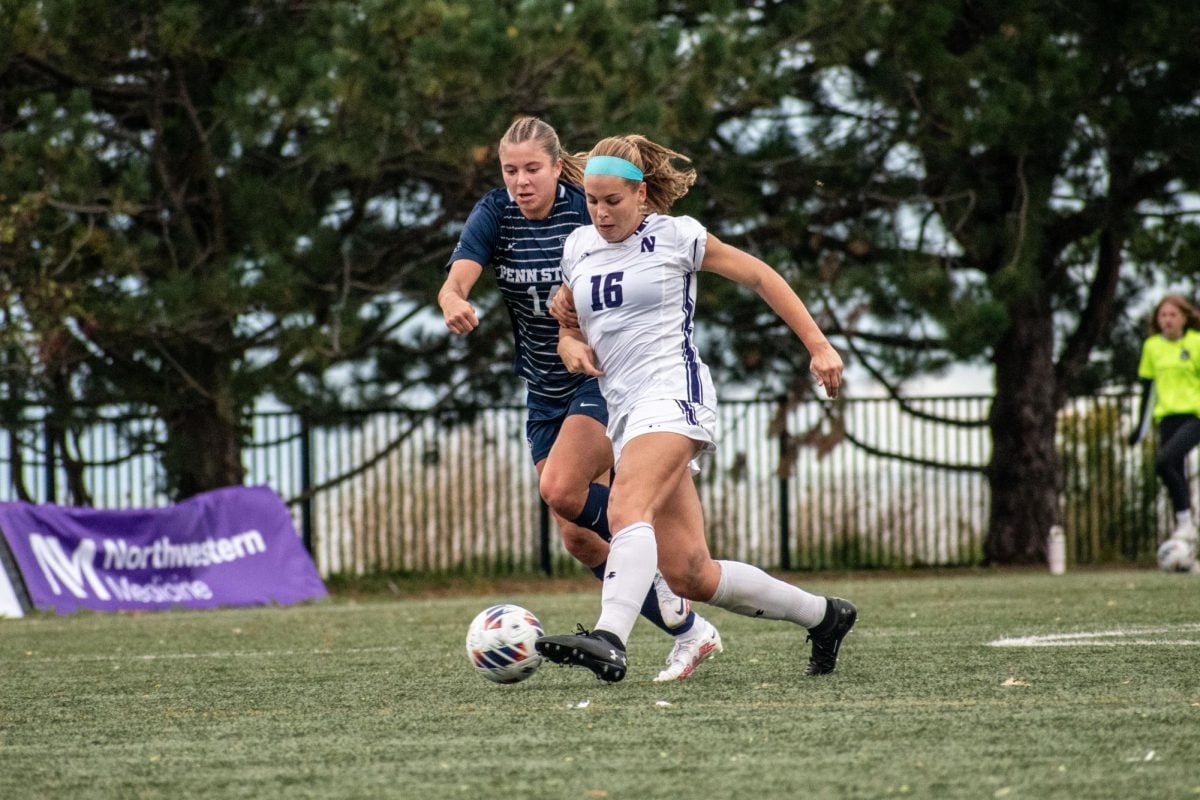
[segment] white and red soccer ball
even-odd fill
[[[543,628],[536,616],[526,609],[512,604],[503,604],[490,607],[479,613],[470,624],[466,640],[466,648],[469,659],[475,670],[489,680],[502,684],[513,684],[526,680],[539,668],[542,658],[534,648],[536,639],[544,634]]]

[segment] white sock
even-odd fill
[[[721,568],[721,576],[717,589],[709,603],[732,612],[746,616],[789,621],[807,628],[813,628],[823,620],[827,607],[826,597],[809,593],[792,585],[774,578],[757,568],[741,562],[729,561],[717,561]]]
[[[652,582],[657,566],[657,550],[654,528],[647,523],[638,522],[614,533],[610,546],[602,592],[602,610],[595,627],[617,635],[626,644]]]
[[[1193,522],[1192,515],[1190,510],[1186,510],[1184,511],[1176,512],[1175,516],[1176,520],[1176,527],[1179,528],[1192,526]]]

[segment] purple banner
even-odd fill
[[[0,529],[9,545],[34,607],[68,613],[83,609],[103,611],[285,604],[326,596],[326,589],[296,533],[291,516],[281,499],[269,487],[228,487],[198,495],[173,506],[153,509],[108,510],[0,501]]]

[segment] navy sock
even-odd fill
[[[572,520],[574,524],[587,528],[597,533],[606,541],[611,541],[611,534],[608,523],[607,510],[609,495],[609,486],[592,482],[589,486],[587,499],[582,511],[578,517]]]
[[[687,618],[679,626],[672,628],[668,627],[662,617],[658,602],[657,594],[652,586],[643,603],[640,614],[662,630],[672,636],[677,636],[690,630],[694,623],[696,615],[694,611],[689,611]]]
[[[662,617],[656,592],[652,587],[648,592],[641,609],[641,615],[665,632],[673,636],[677,636],[690,630],[694,624],[696,615],[694,611],[690,611],[684,622],[675,628],[668,627]],[[603,581],[606,568],[606,561],[590,569],[594,575],[599,580]]]

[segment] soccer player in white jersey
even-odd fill
[[[561,283],[560,263],[564,239],[588,219],[582,189],[582,158],[563,153],[555,129],[537,118],[523,117],[514,122],[499,142],[499,157],[505,188],[491,191],[476,203],[447,266],[448,275],[437,297],[449,331],[464,335],[478,327],[478,316],[467,298],[486,265],[491,266],[511,319],[515,340],[514,369],[527,385],[527,438],[543,496],[555,516],[568,551],[602,579],[608,551],[608,477],[612,464],[612,449],[605,435],[607,406],[594,377],[568,372],[557,353],[558,322],[546,312],[551,295]],[[641,613],[674,638],[674,646],[657,681],[684,680],[707,658],[723,649],[718,630],[672,592],[660,577],[642,593]]]
[[[592,224],[574,231],[565,243],[562,264],[564,284],[550,310],[561,322],[559,351],[569,371],[596,377],[609,404],[608,435],[612,441],[616,467],[607,510],[612,534],[600,616],[591,632],[539,637],[536,650],[555,663],[586,667],[604,681],[621,681],[627,672],[626,643],[656,568],[680,596],[752,617],[789,621],[807,629],[812,648],[806,672],[816,676],[834,671],[841,643],[856,621],[857,609],[847,600],[812,594],[741,562],[712,560],[705,539],[701,504],[693,479],[699,456],[716,448],[716,399],[709,373],[699,356],[693,334],[697,273],[704,269],[755,290],[792,329],[811,354],[810,370],[832,398],[837,396],[844,364],[791,287],[764,262],[718,239],[693,218],[666,214],[695,181],[695,171],[673,166],[680,155],[639,135],[603,139],[590,153],[584,173],[584,188]]]

